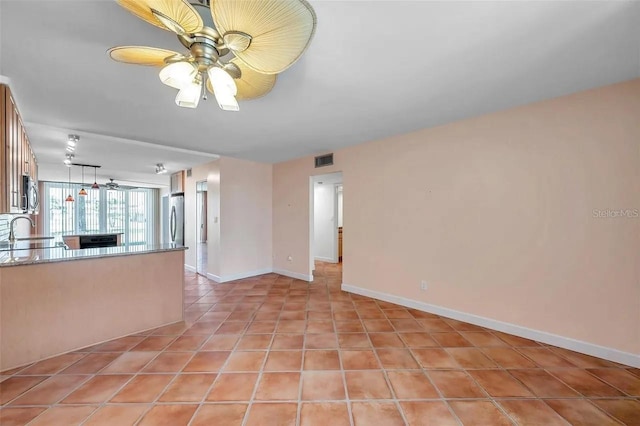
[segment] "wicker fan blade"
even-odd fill
[[[211,10],[212,16],[218,30],[222,35],[238,33],[244,33],[252,37],[249,46],[244,50],[235,50],[234,55],[254,70],[264,74],[276,74],[282,72],[294,63],[306,49],[314,33],[316,24],[316,15],[311,6],[304,0],[216,0],[211,2]]]
[[[276,83],[277,75],[275,74],[265,74],[259,73],[245,65],[243,62],[234,58],[231,62],[237,65],[241,72],[241,77],[235,80],[237,91],[236,100],[247,100],[259,98],[269,93]],[[210,80],[207,80],[207,87],[210,93],[214,93]]]
[[[201,17],[193,7],[185,0],[116,0],[121,6],[141,19],[155,26],[181,34],[184,33],[192,34],[200,31],[204,25]]]
[[[166,65],[165,59],[172,57],[182,57],[179,53],[172,51],[163,49],[140,46],[119,46],[109,49],[108,52],[111,58],[116,61],[131,64],[150,66],[162,66]]]

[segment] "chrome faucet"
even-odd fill
[[[34,223],[33,219],[28,216],[15,216],[10,222],[10,226],[9,241],[10,243],[14,243],[16,241],[14,227],[14,222],[15,222],[19,219],[26,219],[30,221],[32,227],[35,228],[36,226],[35,221]]]

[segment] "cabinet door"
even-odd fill
[[[8,90],[5,102],[7,113],[7,127],[8,137],[7,135],[8,151],[9,191],[9,207],[11,211],[17,211],[19,204],[19,179],[20,157],[20,130],[18,112],[12,97]]]
[[[22,140],[21,142],[22,146],[22,168],[21,175],[29,174],[30,170],[30,148],[28,140],[24,127],[21,122]]]
[[[8,86],[0,85],[0,177],[0,212],[21,212],[20,208],[22,204],[22,175],[28,175],[35,179],[37,178],[37,164],[25,129],[10,90]]]
[[[179,193],[184,192],[183,181],[183,172],[181,171],[182,172],[177,172],[172,174],[170,177],[170,193]]]
[[[30,153],[31,157],[30,164],[30,176],[31,176],[33,180],[37,182],[37,163],[35,155],[32,150]]]
[[[9,186],[7,164],[8,166],[7,151],[8,153],[7,140],[6,108],[5,98],[6,92],[6,86],[0,84],[0,213],[9,211],[8,200],[9,196],[8,192]]]

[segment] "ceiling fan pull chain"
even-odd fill
[[[206,72],[204,72],[203,71],[202,76],[201,93],[202,99],[206,101],[207,99],[207,89],[206,91],[207,77],[208,77]]]

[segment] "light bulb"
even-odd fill
[[[221,68],[217,67],[213,67],[208,70],[208,74],[215,92],[218,91],[222,91],[233,96],[237,95],[237,88],[235,82],[231,76],[226,71]]]
[[[223,69],[217,67],[213,67],[208,70],[208,74],[213,88],[216,99],[221,109],[231,111],[239,111],[239,106],[235,97],[237,93],[237,87],[235,82],[231,76]]]
[[[177,62],[167,65],[160,70],[159,75],[161,82],[169,86],[177,89],[181,89],[191,83],[197,75],[197,71],[191,63],[182,61],[184,62]]]
[[[218,91],[215,91],[214,95],[215,95],[217,101],[220,108],[226,111],[239,111],[239,106],[235,96],[230,94]]]
[[[177,105],[181,107],[192,108],[196,108],[199,102],[201,93],[201,84],[192,81],[191,83],[181,88],[176,97],[175,101]]]

